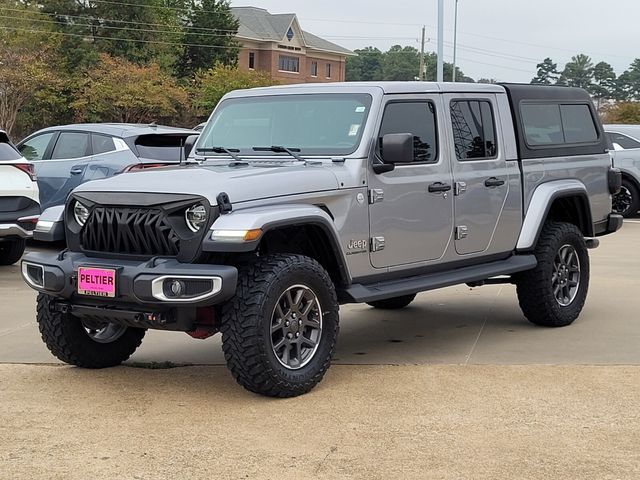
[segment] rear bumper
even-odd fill
[[[33,230],[28,230],[17,224],[7,223],[2,223],[0,226],[0,239],[11,238],[15,238],[24,239],[31,238],[33,234]]]
[[[42,253],[30,253],[22,259],[22,275],[27,284],[36,291],[47,294],[74,305],[145,312],[157,312],[183,308],[206,307],[224,302],[235,294],[237,279],[237,271],[235,267],[220,265],[186,264],[173,259],[156,258],[146,261],[117,260],[88,257],[80,253],[72,252],[64,252],[60,254]],[[112,269],[116,271],[116,290],[114,298],[97,297],[81,295],[77,293],[78,267],[88,267]],[[168,298],[164,283],[175,281],[196,282],[202,290],[197,295]]]

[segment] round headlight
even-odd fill
[[[185,217],[186,223],[189,229],[193,232],[197,232],[205,225],[207,218],[207,212],[205,207],[201,204],[197,204],[187,209],[185,213]]]
[[[83,204],[76,200],[73,207],[73,212],[75,220],[80,226],[84,226],[89,216],[89,211]]]

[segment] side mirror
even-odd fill
[[[187,159],[192,151],[195,145],[195,144],[199,137],[199,135],[191,135],[186,138],[183,148],[184,150],[184,158]]]
[[[382,137],[381,142],[381,156],[384,163],[374,166],[375,173],[383,173],[393,170],[395,164],[410,163],[414,161],[414,136],[409,133],[402,133],[400,134],[387,134]]]

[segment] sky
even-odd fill
[[[589,54],[595,63],[602,61],[610,63],[618,74],[622,73],[635,58],[640,58],[640,0],[458,0],[458,65],[465,74],[475,79],[490,78],[500,81],[529,82],[536,74],[536,64],[550,56],[561,70],[572,55],[580,53]],[[353,50],[367,46],[374,46],[384,50],[395,44],[420,47],[420,33],[423,23],[427,28],[427,51],[437,51],[437,0],[319,0],[312,1],[276,0],[232,0],[232,6],[251,6],[264,8],[273,13],[296,13],[303,29]],[[452,62],[455,0],[445,0],[445,61]]]

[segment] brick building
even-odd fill
[[[345,80],[345,61],[347,56],[353,56],[354,52],[302,30],[295,14],[272,14],[262,8],[248,7],[233,7],[232,11],[240,23],[237,39],[241,45],[238,62],[241,69],[266,71],[282,84],[324,82],[337,82]]]

